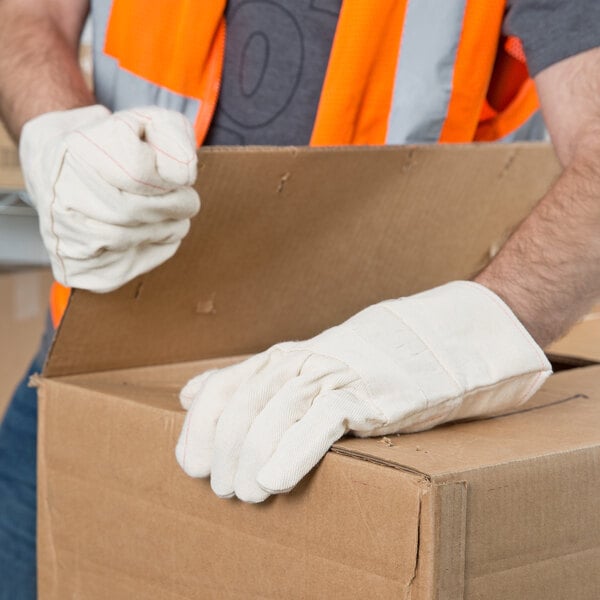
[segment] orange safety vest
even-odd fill
[[[525,125],[539,107],[534,85],[528,75],[520,42],[514,38],[502,39],[501,30],[506,0],[343,0],[311,138],[311,145],[388,144],[489,141],[500,140]],[[224,55],[226,28],[224,14],[226,0],[166,0],[149,4],[146,0],[92,0],[94,31],[94,75],[97,100],[114,110],[155,103],[185,113],[193,122],[199,146],[206,136],[217,102]],[[51,295],[51,310],[54,323],[58,324],[68,301],[68,290],[55,283]]]

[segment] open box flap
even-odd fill
[[[523,219],[560,171],[551,147],[542,143],[514,145],[311,148],[201,148],[197,186],[202,199],[202,209],[174,258],[109,295],[75,291],[43,373],[54,376],[254,353],[282,340],[307,338],[341,321],[373,302],[414,293],[454,279],[469,278],[486,264],[512,229]]]

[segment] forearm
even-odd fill
[[[95,103],[94,97],[86,84],[78,62],[78,43],[87,4],[77,1],[67,18],[61,21],[61,11],[57,10],[54,3],[17,0],[5,0],[0,3],[0,37],[3,43],[3,50],[0,56],[0,113],[12,136],[18,140],[22,126],[30,119],[45,112],[69,109]]]
[[[539,73],[535,80],[544,116],[558,156],[565,169],[557,182],[508,241],[493,261],[476,279],[503,298],[542,347],[559,337],[600,298],[600,48],[595,48],[559,62]]]
[[[540,345],[545,346],[559,337],[600,297],[600,136],[597,141],[588,139],[585,146],[571,161],[555,184],[513,235],[492,262],[476,279],[502,297]]]

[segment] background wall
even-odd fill
[[[3,416],[7,405],[18,382],[22,377],[35,353],[42,335],[48,308],[48,294],[52,279],[50,269],[36,269],[0,272],[0,421]]]

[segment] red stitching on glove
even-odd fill
[[[144,181],[140,180],[136,178],[128,172],[126,168],[121,164],[103,148],[94,141],[87,136],[80,130],[76,130],[73,132],[79,134],[87,141],[98,149],[108,157],[115,164],[132,180],[137,183],[156,189],[166,192],[170,191],[169,189],[164,187],[160,186]]]
[[[146,139],[145,142],[151,147],[162,154],[166,156],[174,161],[187,166],[195,159],[193,157],[186,161],[178,158],[172,155],[166,151],[155,144],[151,142]],[[124,119],[120,117],[115,116],[115,120],[124,123],[132,132],[135,136],[139,138],[138,134],[132,126]]]

